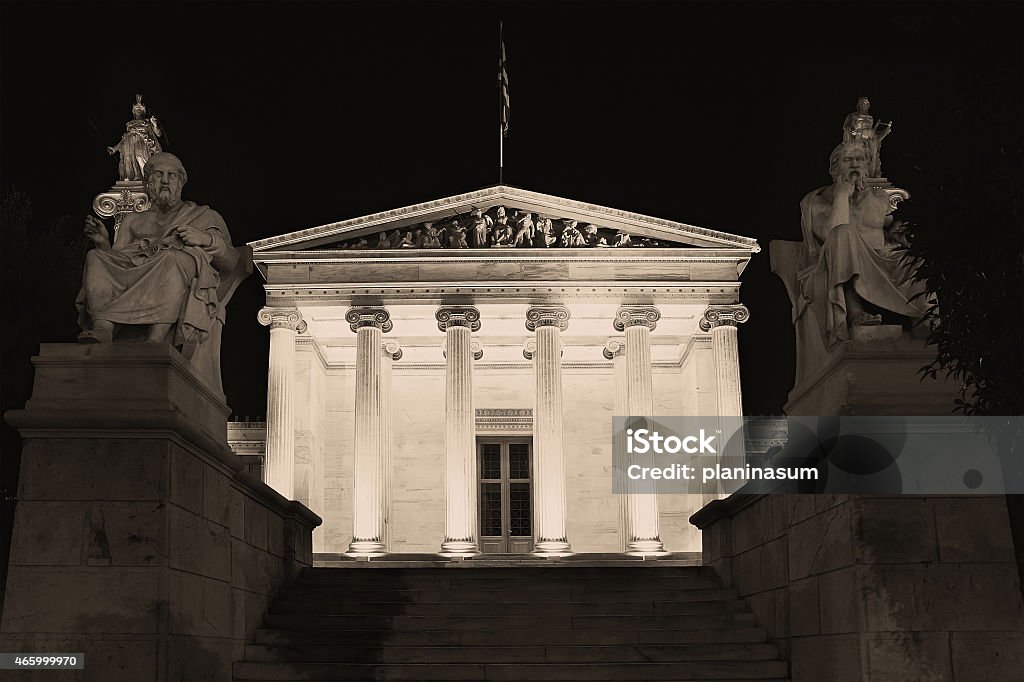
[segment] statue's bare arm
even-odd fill
[[[97,249],[104,250],[112,250],[109,237],[109,233],[103,222],[91,215],[87,215],[85,219],[85,224],[84,233],[93,243]]]

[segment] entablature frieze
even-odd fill
[[[459,304],[468,305],[481,302],[521,302],[540,306],[562,300],[610,301],[625,304],[647,304],[673,301],[725,305],[736,303],[739,297],[740,282],[695,282],[683,284],[646,281],[628,283],[584,282],[568,285],[564,282],[544,281],[510,284],[503,283],[468,284],[459,282],[410,285],[406,283],[342,285],[337,283],[265,284],[268,305],[281,307],[296,306],[349,305],[355,307],[389,306],[393,307],[411,303],[444,305]]]

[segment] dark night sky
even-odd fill
[[[957,167],[999,183],[1020,183],[977,151],[1020,141],[1022,4],[716,3],[394,3],[66,4],[4,2],[2,9],[2,190],[15,185],[32,196],[38,222],[87,213],[93,196],[115,180],[116,160],[103,149],[120,139],[136,91],[167,128],[170,150],[182,158],[190,174],[184,196],[222,212],[237,243],[489,186],[497,180],[497,22],[503,17],[510,73],[511,128],[506,147],[507,184],[758,238],[763,248],[746,271],[741,297],[753,314],[739,334],[747,414],[779,413],[792,380],[792,335],[784,286],[769,273],[768,242],[774,238],[799,239],[799,198],[827,181],[827,155],[840,139],[841,122],[862,94],[872,98],[872,113],[895,124],[882,149],[885,175],[913,193],[955,159]],[[242,285],[229,308],[223,352],[226,392],[235,414],[264,414],[267,332],[254,321],[263,296],[258,274]],[[41,302],[39,314],[68,316],[68,340],[73,340],[75,313],[69,300]],[[969,131],[949,125],[955,111],[959,120],[982,122]],[[6,381],[6,399],[27,389],[17,381]]]

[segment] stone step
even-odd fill
[[[734,644],[765,643],[767,634],[762,627],[708,627],[703,629],[675,630],[517,630],[494,631],[478,630],[463,631],[450,629],[427,631],[367,631],[363,630],[291,631],[262,628],[255,631],[254,642],[261,645],[303,646],[308,645],[379,647],[385,644],[392,646],[607,646],[654,644],[667,645],[690,644]]]
[[[502,566],[483,566],[470,561],[446,562],[443,567],[398,567],[384,566],[370,562],[354,562],[353,566],[344,568],[324,566],[303,569],[299,577],[333,578],[359,575],[390,576],[407,575],[420,576],[457,574],[461,575],[476,574],[493,578],[568,575],[580,576],[589,575],[616,575],[633,577],[663,575],[715,575],[709,567],[698,565],[668,565],[654,561],[646,562],[639,561],[624,565],[611,565],[605,564],[585,566],[575,565],[571,562],[560,562],[546,561],[536,566],[525,564]]]
[[[538,602],[547,604],[571,602],[575,603],[639,601],[660,602],[708,601],[735,599],[737,594],[734,588],[702,587],[680,589],[570,589],[556,590],[549,588],[516,593],[496,586],[492,589],[447,590],[443,589],[385,589],[361,590],[344,588],[311,590],[291,585],[280,591],[279,601],[292,603],[330,601],[372,603],[499,603],[522,602],[526,596]]]
[[[549,603],[543,600],[528,602],[444,602],[422,603],[400,602],[348,602],[336,600],[291,599],[275,602],[270,609],[270,614],[303,614],[311,616],[351,615],[388,616],[454,616],[461,617],[481,615],[490,616],[535,615],[554,616],[599,615],[690,615],[734,613],[746,611],[746,604],[741,600],[728,600],[669,602],[635,601],[566,602]]]
[[[656,576],[639,580],[625,577],[599,576],[536,578],[510,578],[506,580],[496,580],[480,576],[410,576],[376,579],[371,576],[358,575],[347,579],[300,579],[292,587],[301,590],[386,590],[391,589],[414,590],[505,590],[515,592],[538,591],[550,591],[562,589],[639,590],[664,590],[713,589],[721,586],[717,579],[711,576]]]
[[[619,682],[626,680],[782,680],[788,678],[788,664],[784,661],[747,661],[592,664],[474,664],[470,663],[373,665],[368,664],[296,663],[245,662],[234,663],[234,677],[235,681],[304,680],[441,680],[452,682],[459,680],[518,681],[522,680],[582,682],[588,680],[612,680]]]
[[[730,613],[728,614],[665,616],[626,616],[604,615],[582,616],[558,615],[502,616],[481,615],[463,616],[366,616],[346,615],[331,616],[296,614],[269,614],[264,622],[268,628],[309,631],[314,630],[474,630],[536,629],[545,631],[558,630],[644,629],[684,630],[710,627],[751,626],[755,624],[753,615],[748,613]]]
[[[394,646],[389,644],[375,647],[362,646],[308,645],[250,645],[245,648],[245,660],[272,662],[286,661],[364,663],[563,663],[709,661],[778,660],[778,651],[774,645],[763,643],[744,644],[652,645],[602,646],[559,646],[549,645],[519,646]]]

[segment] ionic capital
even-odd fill
[[[468,327],[471,332],[476,332],[481,328],[480,313],[477,308],[470,306],[440,306],[435,314],[439,330],[445,332],[450,327]]]
[[[482,344],[479,340],[471,339],[470,344],[470,349],[474,360],[481,360],[484,354]],[[442,354],[447,360],[447,342],[442,347]]]
[[[660,312],[656,307],[647,305],[629,305],[622,306],[617,310],[613,324],[615,330],[621,332],[628,327],[639,326],[644,326],[653,331],[657,327],[657,322],[660,318]]]
[[[733,304],[735,305],[713,306],[709,306],[705,311],[703,317],[699,323],[700,329],[705,332],[709,332],[712,328],[720,326],[737,326],[738,324],[745,323],[749,318],[749,311],[743,304]]]
[[[557,327],[561,331],[565,331],[568,327],[568,322],[571,316],[568,307],[557,306],[531,307],[527,310],[526,317],[527,317],[526,326],[527,330],[534,332],[538,327],[553,326]]]
[[[351,331],[357,332],[359,328],[366,327],[375,327],[379,329],[384,333],[390,332],[393,328],[389,313],[384,308],[352,308],[347,311],[345,317],[346,321],[349,322]]]
[[[264,326],[269,326],[272,330],[284,328],[300,334],[305,332],[307,328],[307,324],[302,318],[300,311],[295,309],[263,307],[258,313],[257,318],[260,324]]]
[[[606,343],[602,353],[606,359],[611,360],[617,356],[624,356],[626,349],[625,337],[610,337]]]
[[[386,357],[390,357],[393,361],[397,361],[401,359],[403,355],[403,352],[400,345],[397,341],[390,340],[382,343],[381,348],[382,354]]]

